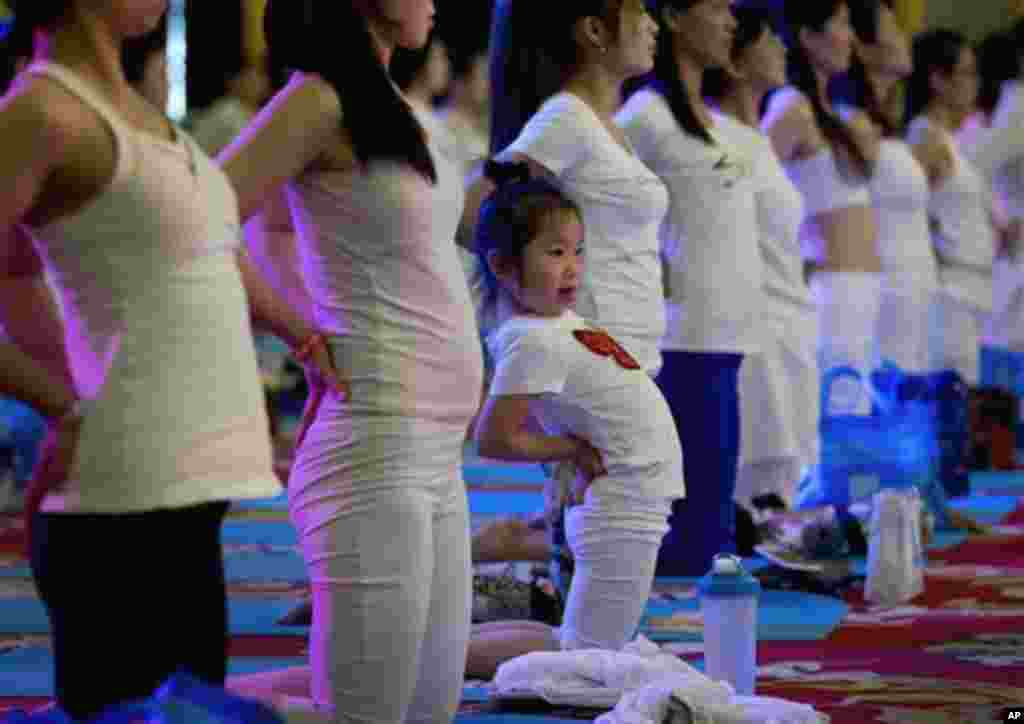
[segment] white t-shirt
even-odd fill
[[[967,124],[964,132],[957,135],[965,153],[979,171],[991,179],[993,189],[1009,219],[1024,218],[1024,85],[1015,80],[1003,85],[999,103],[993,113],[989,128],[978,124]]]
[[[709,130],[715,142],[713,146],[684,132],[661,94],[646,88],[633,95],[615,118],[642,159],[669,187],[671,202],[669,213],[661,229],[661,249],[668,266],[667,330],[662,347],[668,350],[746,353],[756,351],[757,311],[763,275],[760,251],[753,160],[746,144],[750,133],[736,120],[714,113],[714,126]]]
[[[658,343],[665,331],[664,293],[658,249],[658,228],[668,207],[668,193],[661,181],[633,154],[617,142],[590,107],[578,97],[562,91],[548,99],[526,125],[520,135],[498,158],[517,151],[542,165],[554,175],[563,191],[580,207],[584,223],[587,261],[575,311],[603,328],[623,344],[651,375],[661,367]]]
[[[814,315],[815,308],[805,279],[800,234],[804,216],[803,196],[787,175],[768,138],[754,129],[750,129],[750,149],[754,156],[754,171],[757,182],[757,215],[759,231],[759,241],[763,263],[763,288],[775,315],[809,317]]]
[[[574,333],[589,329],[584,319],[569,310],[558,318],[514,317],[504,322],[487,340],[496,368],[490,395],[542,395],[537,414],[545,430],[552,435],[572,434],[588,441],[601,452],[608,475],[606,485],[616,487],[615,492],[632,497],[675,498],[684,496],[682,453],[672,415],[658,388],[643,369],[628,369],[617,362],[614,355],[604,356],[585,345]]]
[[[982,311],[990,310],[992,305],[992,271],[997,242],[991,218],[991,191],[984,177],[962,151],[960,145],[951,133],[935,126],[947,142],[953,156],[954,170],[929,196],[929,213],[936,223],[932,238],[940,258],[939,275],[941,290],[962,302]],[[908,126],[908,137],[912,144],[930,125],[927,116],[920,116]]]

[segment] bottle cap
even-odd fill
[[[741,559],[735,556],[727,554],[719,554],[713,559],[711,571],[699,580],[698,587],[700,596],[721,597],[757,597],[760,592],[760,583],[743,568]]]

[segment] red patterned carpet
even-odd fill
[[[952,548],[930,554],[925,593],[904,607],[885,610],[868,607],[856,590],[846,600],[852,609],[838,629],[822,642],[764,642],[759,649],[760,676],[758,693],[811,703],[832,717],[833,724],[986,724],[1005,721],[1004,708],[1024,705],[1024,500],[1005,522],[1022,526],[993,536],[971,538]],[[230,653],[239,660],[297,659],[305,655],[305,641],[301,635],[234,636]],[[20,530],[0,527],[0,563],[20,558]],[[18,673],[1,665],[18,637],[0,636],[0,679]],[[46,703],[46,699],[0,698],[0,710],[15,706],[32,707]],[[465,713],[493,711],[488,705],[465,704]],[[554,716],[579,716],[584,713],[558,711]]]

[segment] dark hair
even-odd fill
[[[127,81],[132,84],[138,84],[143,80],[147,61],[152,55],[165,51],[167,44],[167,21],[165,15],[155,29],[141,36],[125,40],[122,45],[121,54],[122,67]]]
[[[948,75],[955,70],[963,50],[969,46],[966,36],[956,31],[945,29],[938,29],[921,34],[914,39],[912,48],[913,70],[907,85],[905,109],[905,121],[908,123],[921,114],[932,100],[931,76],[936,70]]]
[[[54,28],[65,15],[70,7],[70,0],[8,0],[7,4],[13,12],[13,18],[0,46],[0,56],[3,60],[1,69],[3,74],[0,78],[0,92],[5,91],[13,80],[15,74],[14,70],[19,60],[30,58],[33,52],[34,35],[37,30]]]
[[[270,75],[273,82],[282,83],[293,70],[318,74],[335,89],[344,110],[342,124],[351,139],[356,157],[363,165],[375,160],[393,160],[407,163],[433,183],[437,180],[436,170],[426,144],[426,137],[411,108],[393,87],[387,68],[379,61],[366,19],[357,11],[353,0],[268,0],[264,20]]]
[[[842,0],[784,0],[784,18],[789,49],[788,60],[788,74],[790,83],[809,99],[817,124],[829,145],[834,149],[841,148],[847,152],[864,175],[870,175],[870,164],[863,151],[847,127],[828,110],[818,86],[815,71],[810,58],[800,41],[800,31],[808,28],[819,33],[847,2]]]
[[[662,94],[678,124],[687,133],[713,145],[714,141],[708,129],[703,125],[691,103],[687,90],[680,77],[676,61],[671,32],[665,25],[664,10],[671,8],[685,12],[703,0],[647,0],[648,11],[657,22],[659,27],[654,68],[646,86]]]
[[[765,33],[771,30],[771,16],[769,12],[761,8],[740,4],[733,7],[733,12],[737,25],[730,52],[731,59],[735,60],[748,48],[757,43]],[[720,99],[729,93],[733,84],[729,71],[722,68],[711,68],[705,71],[703,81],[703,94],[709,98]]]
[[[541,177],[531,177],[528,163],[501,163],[491,160],[485,163],[483,174],[497,184],[497,189],[482,203],[476,228],[475,245],[490,301],[496,300],[499,289],[499,282],[490,269],[488,258],[491,252],[497,252],[507,259],[521,261],[525,248],[537,235],[549,217],[559,211],[570,211],[581,217],[578,207],[551,182]]]
[[[493,0],[474,0],[474,2],[447,3],[438,8],[439,34],[448,49],[453,79],[460,79],[467,75],[478,58],[487,56],[489,48],[489,36],[491,19],[493,14]]]
[[[528,121],[548,98],[560,90],[579,64],[579,52],[572,39],[572,28],[581,17],[594,16],[607,20],[611,17],[618,19],[621,14],[621,0],[556,0],[547,4],[534,0],[497,0],[492,25],[490,71],[492,92],[490,149],[492,154],[499,153],[516,139]],[[618,31],[619,25],[616,21],[614,32]]]
[[[414,49],[404,48],[396,48],[393,54],[389,68],[391,78],[398,87],[404,91],[410,87],[416,78],[427,66],[433,47],[436,41],[433,35],[423,47]]]
[[[869,81],[867,68],[861,59],[855,55],[849,72],[835,82],[833,86],[833,95],[847,104],[864,111],[873,122],[880,127],[886,136],[896,135],[900,129],[884,111],[884,100],[877,97],[873,87]],[[892,10],[892,0],[847,0],[853,30],[858,39],[865,43],[872,44],[877,43],[882,5]]]
[[[989,116],[993,113],[1000,99],[1003,84],[1020,76],[1022,68],[1020,50],[1015,39],[1008,33],[993,33],[985,38],[977,49],[980,83],[978,99],[978,107]]]

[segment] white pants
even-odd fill
[[[289,489],[290,514],[297,529],[312,586],[313,620],[310,637],[313,700],[319,711],[329,715],[332,722],[445,724],[454,718],[461,693],[471,619],[471,572],[467,500],[461,469],[464,427],[406,419],[366,421],[344,414],[336,404],[327,404],[321,411],[297,457]]]
[[[922,373],[930,370],[930,319],[937,290],[897,276],[889,276],[886,281],[881,298],[881,310],[878,321],[876,357],[877,363],[890,362],[908,373]]]
[[[980,375],[980,334],[986,314],[977,308],[944,292],[939,292],[932,307],[932,317],[930,325],[931,341],[931,357],[930,368],[934,370],[955,370],[969,386],[979,385]]]
[[[802,471],[817,462],[820,378],[815,349],[817,338],[816,317],[805,313],[791,312],[784,315],[763,314],[762,318],[763,332],[758,351],[744,357],[739,377],[740,423],[740,449],[739,468],[734,499],[745,505],[760,494],[776,493],[789,502]]]
[[[635,499],[602,490],[606,482],[598,478],[587,492],[583,504],[568,508],[566,515],[566,538],[575,558],[574,572],[560,635],[563,650],[596,648],[617,651],[633,638],[650,595],[659,548],[668,526],[671,501],[667,499]]]
[[[1020,352],[1024,350],[1024,266],[1020,263],[1011,262],[1005,259],[1000,259],[993,266],[993,309],[986,335],[992,345]]]
[[[857,389],[839,385],[834,386],[830,399],[833,413],[869,414],[871,410],[871,397],[868,391],[873,358],[873,349],[881,302],[881,275],[876,273],[821,271],[812,276],[810,286],[818,314],[818,353],[820,370],[824,373],[836,367],[847,366],[859,372],[863,384]]]

